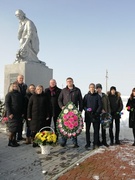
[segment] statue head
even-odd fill
[[[18,9],[17,11],[16,9],[15,16],[18,17],[19,20],[23,20],[26,16],[24,12],[22,10]]]

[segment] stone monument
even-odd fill
[[[19,74],[22,74],[24,77],[24,82],[29,86],[31,83],[36,85],[40,84],[44,86],[44,88],[48,86],[49,84],[49,80],[52,79],[53,74],[53,70],[47,67],[45,62],[39,60],[37,56],[37,55],[39,51],[39,40],[36,26],[35,25],[31,20],[26,17],[25,13],[21,10],[17,10],[15,13],[16,17],[19,19],[19,23],[18,38],[20,45],[19,50],[17,51],[15,60],[13,64],[5,65],[4,82],[4,95],[6,94],[10,83],[14,82]]]

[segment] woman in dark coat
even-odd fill
[[[50,126],[50,121],[48,121],[50,114],[50,106],[49,101],[47,97],[44,93],[43,91],[43,87],[40,85],[39,85],[36,87],[35,94],[33,94],[30,98],[28,105],[27,113],[27,117],[30,122],[31,136],[33,140],[35,136],[38,131],[42,128],[46,126]],[[34,148],[34,144],[33,142],[33,146]]]
[[[9,141],[8,146],[15,147],[19,145],[16,141],[16,133],[20,130],[21,126],[22,119],[23,113],[23,96],[21,94],[18,86],[17,83],[14,83],[10,85],[9,91],[6,96],[5,99],[5,103],[7,115],[8,119],[9,118],[8,122],[9,136]]]
[[[26,134],[26,140],[25,144],[31,144],[31,135],[30,126],[29,122],[27,118],[27,113],[28,103],[30,98],[35,92],[35,85],[31,84],[30,84],[26,91],[26,94],[24,98],[24,118],[26,121],[26,125],[27,129]]]
[[[134,143],[131,145],[135,146],[135,87],[134,89],[133,87],[132,92],[129,99],[128,100],[127,105],[126,103],[126,107],[129,112],[129,128],[132,128],[133,132],[134,139]]]
[[[116,87],[112,86],[111,88],[110,86],[110,91],[108,92],[108,96],[110,104],[111,112],[112,119],[112,123],[110,125],[109,131],[110,139],[111,143],[110,141],[110,145],[114,145],[114,140],[113,127],[113,123],[115,120],[115,144],[119,145],[120,143],[119,137],[120,129],[120,124],[121,112],[123,109],[123,103],[122,101],[120,92],[116,91]]]

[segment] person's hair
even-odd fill
[[[16,85],[17,87],[17,89],[20,93],[20,89],[17,83],[15,82],[10,84],[8,92],[12,92],[13,90],[13,86]]]
[[[54,79],[50,79],[49,83],[51,81],[55,81],[56,83],[56,80]]]
[[[65,80],[67,81],[68,80],[72,80],[73,82],[73,78],[69,77]]]
[[[91,85],[93,85],[95,89],[95,84],[94,83],[90,83],[89,87],[89,89]]]
[[[25,77],[21,74],[20,73],[17,77],[17,80],[19,76],[20,78],[20,76],[24,78]]]
[[[135,87],[134,89],[133,87],[132,92],[130,96],[131,101],[132,100],[134,96],[133,97],[133,92],[135,92]]]

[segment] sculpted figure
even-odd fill
[[[15,63],[18,63],[24,61],[29,61],[40,62],[37,56],[37,55],[39,51],[39,40],[36,27],[32,21],[26,17],[25,13],[21,10],[17,10],[15,13],[16,17],[19,19],[19,23],[18,38],[20,45],[20,47],[16,55],[16,58]]]

